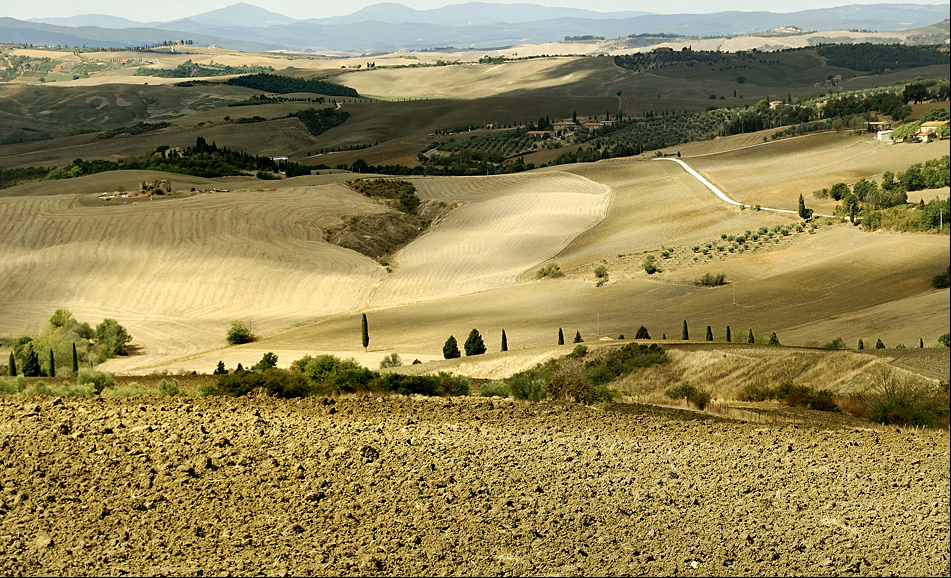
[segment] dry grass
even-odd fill
[[[682,319],[688,319],[695,339],[710,324],[719,338],[729,323],[736,337],[777,331],[783,344],[821,344],[840,336],[852,345],[861,337],[911,345],[921,336],[929,345],[948,330],[948,292],[931,290],[930,277],[948,265],[947,237],[923,234],[865,233],[849,225],[823,226],[815,234],[801,233],[758,251],[694,261],[690,245],[759,227],[792,222],[792,217],[727,207],[674,164],[622,159],[501,177],[414,178],[421,196],[465,204],[401,253],[392,276],[370,260],[322,242],[322,230],[348,215],[380,208],[334,183],[347,176],[328,175],[271,183],[242,179],[214,181],[242,191],[109,207],[86,206],[94,195],[120,184],[132,190],[145,174],[110,173],[69,181],[35,184],[9,190],[0,201],[0,217],[13,228],[0,247],[0,333],[15,336],[39,328],[55,308],[68,307],[81,319],[116,318],[130,329],[141,354],[109,362],[112,369],[147,371],[154,367],[212,369],[219,359],[248,364],[271,350],[287,363],[306,352],[331,352],[376,366],[384,353],[397,352],[405,362],[440,359],[443,341],[452,333],[460,341],[476,326],[491,345],[505,328],[511,349],[554,346],[559,326],[569,339],[578,330],[589,343],[603,336],[633,335],[642,324],[655,336],[679,337]],[[854,176],[875,176],[885,168],[925,158],[931,145],[878,148],[867,140],[822,136],[693,159],[716,184],[739,199],[747,185],[766,200],[771,193],[754,178],[804,185],[841,178],[843,164],[855,163]],[[662,372],[630,387],[632,392],[650,391],[675,378],[707,379],[728,394],[730,379],[744,377],[746,369],[710,359],[710,372],[685,368],[682,376]],[[224,331],[233,319],[251,318],[263,339],[246,352],[239,348],[222,350]],[[639,266],[644,254],[659,253],[661,246],[678,248],[675,257],[661,262],[663,273],[648,277]],[[690,154],[714,152],[751,143],[748,136],[691,145]],[[534,281],[533,268],[553,259],[569,273],[565,279]],[[703,289],[692,284],[705,272],[725,273],[728,285]],[[370,316],[371,352],[364,354],[359,344],[360,313]],[[817,385],[823,372],[811,374],[787,359],[771,376],[795,370]],[[593,267],[605,262],[610,283],[596,288]],[[173,185],[210,186],[212,181],[172,176]],[[851,369],[830,367],[843,387],[849,384]]]

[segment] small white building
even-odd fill
[[[878,141],[891,143],[893,142],[892,137],[893,130],[881,130],[876,133],[876,138]]]

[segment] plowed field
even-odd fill
[[[11,575],[448,575],[883,575],[949,575],[950,488],[948,432],[772,427],[701,418],[700,414],[626,406],[601,409],[556,403],[522,404],[502,400],[382,398],[286,401],[249,398],[89,400],[0,398],[0,573]]]

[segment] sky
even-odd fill
[[[0,10],[0,16],[21,19],[75,16],[85,14],[107,14],[141,22],[170,21],[229,6],[239,0],[60,0],[35,0],[28,2],[3,0]],[[766,4],[759,0],[680,0],[676,2],[662,2],[638,0],[483,0],[496,3],[531,3],[552,6],[582,8],[602,12],[624,11],[628,10],[661,13],[708,13],[729,10],[787,12],[851,4],[906,3],[947,5],[950,0],[893,0],[889,1],[861,0],[800,0],[796,2]],[[309,0],[246,0],[251,4],[297,19],[346,15],[383,0],[351,0],[347,1]],[[447,5],[464,3],[465,0],[397,0],[402,4],[418,10],[432,9]]]

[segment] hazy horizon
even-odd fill
[[[3,6],[0,16],[22,19],[65,17],[93,14],[103,14],[141,22],[165,22],[185,18],[236,4],[240,0],[215,0],[198,3],[184,0],[167,0],[161,4],[161,10],[153,3],[134,3],[116,0],[89,0],[79,3],[69,0],[39,0],[34,2]],[[902,2],[805,0],[794,4],[778,6],[774,5],[765,6],[756,0],[686,0],[676,3],[658,5],[654,2],[622,0],[588,0],[582,3],[575,0],[486,0],[487,3],[504,4],[534,4],[555,7],[584,9],[599,12],[641,11],[662,14],[695,13],[709,13],[735,10],[749,12],[766,11],[780,13],[848,5],[903,4],[951,5],[947,0],[918,0],[914,2]],[[371,5],[383,3],[378,0],[360,0],[344,3],[316,3],[305,0],[286,0],[281,2],[253,1],[244,2],[296,19],[318,18],[349,15]],[[465,0],[402,0],[395,2],[417,10],[428,10],[450,5],[465,4]]]

